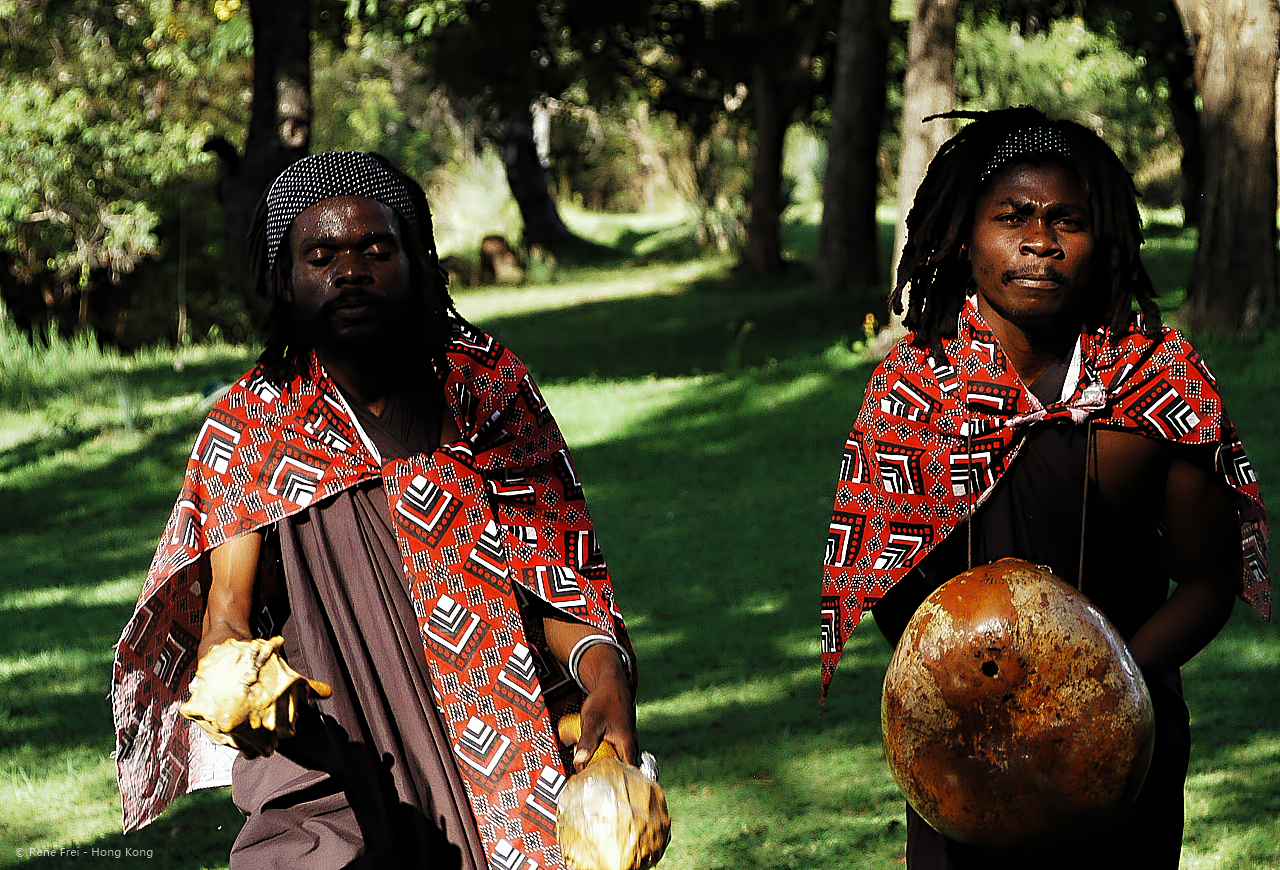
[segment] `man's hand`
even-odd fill
[[[227,640],[211,648],[200,661],[191,686],[191,697],[179,710],[184,716],[196,722],[216,743],[233,746],[250,758],[273,753],[280,739],[294,736],[299,715],[310,696],[326,697],[332,692],[327,684],[307,680],[291,668],[276,652],[284,640],[278,637],[268,640]]]
[[[574,768],[579,771],[584,768],[601,742],[606,741],[612,746],[623,763],[634,766],[639,762],[634,707],[625,669],[617,651],[609,645],[599,644],[587,650],[579,665],[579,674],[588,692],[581,711],[582,723],[582,735],[576,744],[574,756]]]
[[[586,765],[603,739],[613,746],[620,760],[629,765],[636,765],[639,756],[635,720],[635,705],[630,689],[627,671],[618,650],[608,643],[597,643],[584,650],[578,663],[578,676],[586,693],[582,714],[582,735],[575,745],[574,768],[579,771]],[[560,663],[567,666],[572,649],[581,639],[601,633],[588,624],[575,620],[545,617],[543,621],[544,634],[548,648]]]

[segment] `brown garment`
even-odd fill
[[[430,690],[430,677],[384,490],[376,480],[347,490],[277,524],[290,612],[282,629],[288,661],[303,674],[330,684],[334,695],[317,703],[321,716],[311,716],[274,757],[252,760],[238,758],[233,769],[233,798],[249,817],[232,850],[232,870],[264,867],[321,870],[350,866],[483,869],[487,866],[476,823]],[[386,460],[432,449],[438,444],[439,418],[429,407],[402,399],[391,401],[380,419],[351,402],[361,424]]]

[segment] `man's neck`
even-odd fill
[[[317,356],[331,378],[350,399],[360,404],[374,414],[380,416],[386,405],[387,400],[404,376],[404,370],[393,361],[388,353],[371,350],[366,353],[358,353],[317,350]]]
[[[1074,317],[1064,317],[1059,322],[1040,328],[1016,324],[1005,319],[988,307],[979,296],[979,312],[990,327],[1019,379],[1026,385],[1032,384],[1052,362],[1070,353],[1079,335],[1079,325]]]

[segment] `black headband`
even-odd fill
[[[1006,165],[1036,158],[1052,157],[1072,162],[1072,153],[1064,135],[1055,128],[1047,126],[1034,126],[1016,130],[1008,134],[1004,140],[995,150],[985,165],[979,177],[979,185],[984,184],[998,171]]]
[[[266,235],[267,269],[273,268],[280,248],[294,220],[304,211],[322,200],[343,196],[361,196],[375,199],[397,212],[417,230],[419,223],[408,189],[389,169],[369,154],[353,151],[333,151],[308,156],[292,164],[277,177],[267,195]]]

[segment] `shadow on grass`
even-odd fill
[[[18,849],[31,850],[27,843],[5,844],[4,865],[16,868],[47,868],[51,866],[142,868],[149,870],[193,870],[226,865],[231,846],[243,823],[243,817],[231,803],[229,789],[215,789],[184,796],[173,804],[160,819],[148,827],[128,835],[118,833],[101,837],[88,842],[70,844],[52,849],[52,855],[27,855],[25,859],[14,860]],[[42,836],[55,836],[57,831],[43,831],[29,835],[32,842]],[[75,849],[76,855],[66,854]]]
[[[732,278],[698,281],[681,294],[644,296],[591,302],[547,312],[489,317],[477,324],[514,348],[544,384],[588,378],[620,379],[651,376],[665,377],[738,370],[776,360],[810,357],[839,341],[863,340],[862,326],[867,306],[842,299],[816,299],[810,284],[766,291],[757,284]]]

